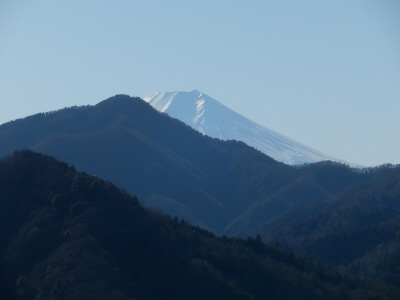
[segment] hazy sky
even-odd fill
[[[143,97],[157,91],[188,91],[197,89],[254,121],[280,133],[337,158],[368,166],[386,163],[400,163],[400,0],[346,0],[214,1],[198,1],[70,0],[1,0],[0,8],[0,124],[29,115],[75,105],[95,104],[115,94],[126,94]]]

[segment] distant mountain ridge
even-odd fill
[[[280,134],[258,124],[246,118],[223,105],[216,100],[196,90],[188,92],[156,92],[144,98],[145,101],[149,103],[156,109],[182,121],[193,128],[206,135],[224,140],[239,140],[257,149],[276,160],[286,164],[295,165],[329,160],[346,163],[331,156],[323,153]]]
[[[137,195],[147,206],[154,207],[203,227],[228,234],[246,233],[248,227],[240,216],[248,209],[252,209],[253,205],[264,202],[281,189],[289,188],[296,179],[302,181],[304,171],[279,162],[242,142],[216,139],[200,133],[181,121],[158,111],[140,98],[132,98],[126,95],[117,95],[92,106],[66,108],[55,112],[39,114],[4,124],[0,126],[0,156],[11,154],[15,150],[30,149],[53,156],[74,165],[77,169],[109,180]],[[312,201],[321,201],[338,190],[330,190],[331,182],[336,182],[336,176],[330,177],[338,167],[331,163],[331,169],[325,182],[318,183],[312,179],[317,184],[308,186],[317,192],[322,188],[329,191],[317,199],[306,197],[304,193],[300,192],[280,209],[267,218],[262,216],[257,222],[263,222],[284,212],[292,206]],[[348,168],[344,168],[344,172],[339,178],[346,179],[340,186],[340,190],[355,181],[367,179]],[[318,180],[327,176],[323,174],[318,176]],[[265,203],[267,207],[274,204]]]

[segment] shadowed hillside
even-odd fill
[[[138,203],[137,198],[96,177],[83,173],[77,173],[73,168],[50,157],[23,150],[0,160],[0,269],[0,299],[259,299],[396,299],[397,290],[372,282],[366,283],[354,278],[341,277],[334,269],[305,261],[289,252],[281,252],[274,246],[265,246],[259,237],[251,239],[216,238],[212,233],[178,220],[145,209]]]

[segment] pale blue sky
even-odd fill
[[[269,128],[337,158],[364,165],[378,165],[384,163],[400,163],[400,2],[396,0],[276,1],[148,1],[120,0],[116,1],[36,0],[1,0],[0,8],[0,123],[33,114],[75,105],[95,104],[113,95],[122,93],[142,97],[157,91],[188,91],[196,89],[205,93],[241,114]]]

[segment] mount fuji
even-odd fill
[[[206,135],[224,140],[239,140],[257,149],[276,160],[286,164],[295,165],[329,160],[346,163],[331,156],[320,152],[314,149],[262,126],[233,111],[216,100],[196,90],[188,92],[156,92],[143,99],[150,104],[157,110],[182,121],[193,128]]]

